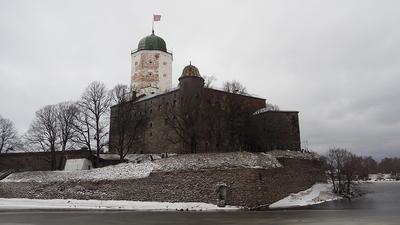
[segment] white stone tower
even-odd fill
[[[139,95],[143,94],[148,95],[162,93],[172,88],[172,66],[173,56],[171,52],[167,51],[166,42],[160,37],[155,35],[153,30],[151,35],[145,37],[140,40],[137,50],[131,51],[131,58],[132,62],[131,67],[131,89]]]

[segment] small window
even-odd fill
[[[150,76],[153,74],[150,72],[147,74]]]
[[[149,63],[150,64],[154,63],[150,60]]]
[[[164,73],[163,76],[164,77],[168,76]]]
[[[152,136],[153,135],[151,131],[149,135]]]
[[[167,65],[167,61],[166,63],[164,60],[163,65]]]
[[[150,109],[150,115],[152,113],[152,109]]]
[[[164,120],[164,124],[167,125],[168,123],[168,118],[165,118]]]
[[[137,60],[135,63],[135,66],[139,65],[138,64]]]
[[[150,122],[149,127],[152,127],[153,123],[152,125],[152,122]]]

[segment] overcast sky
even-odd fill
[[[152,13],[162,14],[161,21],[156,23],[155,32],[167,42],[167,48],[172,50],[174,55],[173,72],[174,86],[184,66],[190,61],[199,68],[201,75],[213,75],[217,77],[217,85],[227,80],[237,80],[244,84],[250,93],[263,97],[285,110],[298,110],[302,141],[312,149],[322,153],[332,147],[344,147],[356,153],[381,158],[385,156],[400,156],[400,1],[394,0],[322,1],[318,0],[274,1],[218,1],[214,0],[180,1],[132,1],[36,0],[0,0],[0,115],[13,120],[21,134],[27,130],[36,110],[46,105],[68,100],[77,100],[86,86],[93,80],[103,81],[110,89],[117,83],[130,84],[130,49],[136,49],[139,39],[151,33]]]

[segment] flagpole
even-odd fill
[[[152,34],[154,34],[154,16],[153,14],[152,25]]]

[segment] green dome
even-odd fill
[[[164,40],[161,37],[157,36],[153,33],[152,34],[141,39],[139,42],[137,51],[144,50],[157,50],[167,52],[166,44]]]

